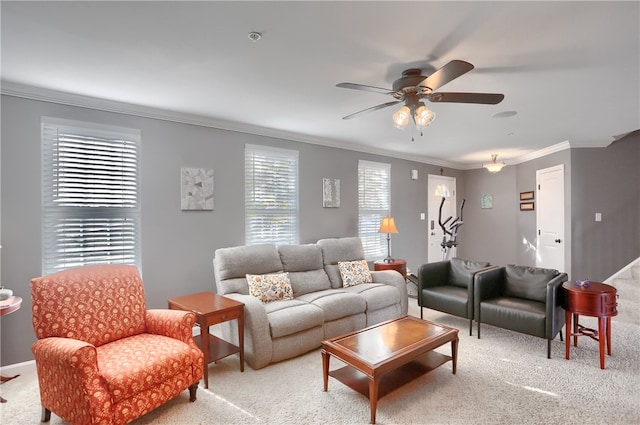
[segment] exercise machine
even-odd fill
[[[441,243],[442,257],[442,261],[445,261],[455,257],[457,253],[458,237],[458,229],[464,224],[463,219],[463,210],[466,199],[463,199],[461,203],[459,216],[452,220],[453,216],[449,216],[443,223],[442,218],[442,209],[445,202],[446,198],[442,196],[442,200],[440,204],[438,221],[443,233],[443,238]]]

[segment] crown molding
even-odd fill
[[[429,157],[411,154],[405,154],[335,139],[318,138],[310,135],[230,121],[194,114],[190,114],[116,101],[75,94],[3,80],[0,83],[0,94],[4,95],[103,111],[206,127],[255,135],[324,146],[389,157],[454,169],[463,170],[482,168],[482,164],[462,164]],[[563,142],[535,152],[530,153],[509,161],[506,165],[512,165],[527,161],[569,148],[568,142]]]

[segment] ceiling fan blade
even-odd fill
[[[392,106],[401,102],[402,101],[392,101],[365,109],[361,111],[348,115],[342,118],[344,120],[350,119],[362,114],[370,112]]]
[[[384,94],[391,94],[395,93],[393,90],[371,86],[352,83],[340,83],[335,85],[336,87],[353,89],[358,90],[367,91]]]
[[[435,102],[469,103],[480,104],[498,104],[504,99],[504,95],[495,93],[476,93],[441,92],[437,93],[433,93],[426,96],[430,101]]]
[[[427,87],[433,91],[437,90],[437,89],[462,75],[472,70],[474,66],[467,62],[459,60],[453,60],[437,70],[417,85],[419,87]]]

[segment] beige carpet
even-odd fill
[[[552,359],[546,359],[546,341],[484,325],[481,340],[468,336],[468,321],[425,309],[425,318],[460,329],[459,357],[457,375],[452,375],[450,362],[382,398],[378,403],[377,424],[640,424],[640,327],[636,324],[613,320],[612,346],[614,355],[606,358],[606,370],[599,369],[598,343],[583,336],[568,362],[564,357],[564,343],[557,340],[552,344]],[[238,356],[232,356],[210,367],[209,390],[199,388],[197,402],[189,403],[187,392],[135,422],[136,425],[151,424],[363,424],[369,423],[369,404],[366,398],[330,377],[328,392],[323,392],[321,357],[317,350],[297,358],[272,365],[257,371],[246,366],[244,374],[239,371]],[[0,391],[9,402],[0,405],[0,424],[39,424],[40,413],[39,398],[34,367],[29,367],[20,377],[1,386]],[[410,313],[419,317],[415,299],[410,299]],[[50,424],[57,425],[65,423],[53,414]],[[591,317],[580,321],[590,327],[596,326]],[[341,367],[340,362],[332,358],[331,369]],[[441,349],[448,354],[450,345]]]

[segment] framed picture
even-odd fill
[[[181,168],[181,210],[214,210],[214,176],[213,169],[199,168]]]
[[[482,194],[481,197],[481,208],[484,209],[489,209],[493,208],[493,196],[490,194]]]
[[[340,207],[340,179],[323,178],[323,194],[322,203],[323,207],[328,208],[336,208]]]
[[[520,204],[520,210],[523,211],[533,211],[534,209],[534,202],[523,202],[521,203]]]
[[[521,192],[520,195],[520,201],[533,200],[534,198],[534,191],[528,191],[526,192]]]

